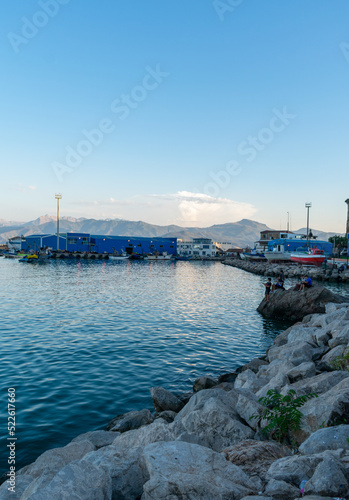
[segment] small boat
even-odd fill
[[[34,255],[26,255],[19,259],[19,262],[23,262],[30,263],[38,262],[39,261],[39,257],[37,255],[33,254]]]
[[[305,252],[299,252],[291,253],[291,262],[295,262],[300,264],[313,265],[320,267],[326,258],[324,251],[316,248],[312,248]]]
[[[129,255],[125,253],[119,255],[115,254],[109,254],[109,259],[112,260],[122,261],[123,260],[128,260],[130,257],[130,255]]]
[[[172,254],[168,254],[167,252],[164,252],[160,254],[154,254],[148,255],[144,257],[145,260],[156,261],[167,261],[172,259]]]
[[[267,260],[264,254],[265,253],[258,252],[258,251],[254,249],[250,251],[252,252],[246,252],[242,253],[242,258],[244,258],[249,261],[265,261]]]
[[[15,252],[7,251],[9,252],[3,252],[4,257],[7,258],[19,258],[19,255]]]

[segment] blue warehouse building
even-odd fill
[[[98,235],[93,235],[86,233],[60,233],[59,238],[59,250],[64,250],[70,252],[89,252],[106,253],[111,254],[115,252],[133,254],[131,253],[144,254],[158,252],[164,252],[175,255],[177,254],[177,238],[171,238],[153,237],[155,238],[118,236]],[[26,236],[21,246],[21,250],[25,252],[31,251],[36,251],[40,248],[48,247],[57,250],[57,235],[53,234],[41,234]]]

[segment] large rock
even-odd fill
[[[284,481],[274,480],[276,479],[271,479],[267,485],[264,493],[271,496],[275,500],[293,500],[299,497],[299,489],[292,485]]]
[[[209,447],[216,451],[221,451],[222,449],[235,444],[243,439],[248,439],[254,436],[253,430],[242,421],[235,408],[238,400],[239,392],[234,390],[227,392],[223,390],[214,388],[209,390],[196,393],[189,402],[177,416],[174,423],[169,425],[179,424],[183,429],[179,439]]]
[[[118,416],[113,419],[107,426],[107,431],[117,431],[121,433],[131,430],[136,429],[144,425],[147,425],[153,422],[154,418],[151,413],[148,409],[144,409],[140,411],[132,411]]]
[[[224,450],[224,453],[227,459],[239,467],[250,476],[254,475],[258,475],[261,479],[265,481],[266,474],[272,463],[281,458],[291,455],[291,451],[286,447],[274,441],[267,441],[245,440],[237,444]]]
[[[180,399],[170,392],[161,387],[154,387],[150,389],[151,396],[153,400],[153,404],[156,411],[159,412],[168,410],[178,412],[183,408],[184,404]]]
[[[43,488],[35,492],[25,499],[28,500],[112,500],[112,481],[110,477],[104,470],[93,465],[87,462],[78,462],[74,461],[59,471],[49,483]],[[127,497],[118,497],[121,499]]]
[[[302,442],[310,436],[314,432],[325,426],[334,426],[349,422],[349,378],[347,377],[334,387],[317,398],[309,399],[301,409],[303,416],[301,423],[301,431],[297,431],[297,437],[298,441]]]
[[[348,441],[349,433],[349,425],[338,425],[340,426],[329,427],[320,429],[309,436],[307,440],[302,443],[299,449],[303,454],[309,455],[319,453],[328,450],[333,450],[342,449],[349,450],[349,445]]]
[[[157,443],[148,446],[144,449],[143,456],[144,465],[150,477],[149,481],[144,484],[142,500],[159,500],[180,499],[184,500],[207,499],[225,500],[232,499],[239,499],[249,494],[257,493],[251,480],[241,469],[225,459],[224,455],[197,445],[175,441],[177,442]]]
[[[80,435],[73,439],[72,442],[78,442],[86,440],[90,441],[94,446],[98,449],[102,447],[110,445],[115,439],[118,433],[114,432],[110,432],[102,430],[97,430],[95,431],[91,431]]]
[[[339,295],[335,294],[328,289],[322,286],[314,286],[302,292],[291,290],[281,291],[277,290],[270,295],[269,301],[263,300],[257,309],[265,318],[278,318],[285,319],[296,322],[302,320],[305,315],[317,313],[325,313],[326,304],[331,303],[345,303],[349,300]]]
[[[88,453],[96,449],[94,445],[89,441],[85,440],[83,441],[71,443],[64,447],[51,449],[45,452],[37,458],[37,460],[26,468],[26,474],[33,476],[34,478],[44,474],[51,474],[56,473],[66,465],[74,460],[78,460]]]
[[[349,492],[349,486],[344,474],[344,469],[339,461],[332,457],[328,456],[317,466],[311,479],[305,484],[304,493],[341,497],[346,496]]]
[[[202,376],[195,380],[193,386],[193,390],[195,393],[198,392],[202,390],[209,389],[217,385],[218,381],[207,376]]]
[[[33,477],[25,474],[16,476],[15,485],[15,492],[8,490],[10,484],[6,480],[0,487],[0,500],[20,500],[24,492],[33,480]]]

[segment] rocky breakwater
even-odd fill
[[[235,373],[225,375],[216,380],[203,377],[195,382],[195,392],[178,396],[160,388],[151,388],[155,412],[147,410],[125,414],[112,420],[107,430],[89,432],[79,436],[66,446],[47,451],[34,462],[17,472],[15,493],[9,492],[6,481],[0,488],[0,500],[107,500],[112,499],[129,500],[210,499],[225,500],[291,500],[299,498],[301,483],[307,500],[317,500],[349,496],[349,371],[336,369],[336,360],[344,355],[349,345],[349,305],[329,303],[325,307],[325,313],[309,315],[278,336],[264,358],[253,360]],[[298,395],[316,393],[318,397],[308,400],[301,409],[303,414],[300,430],[292,434],[293,446],[286,446],[265,438],[254,415],[262,415],[265,409],[259,401],[271,388],[285,395],[292,388]]]
[[[349,283],[349,268],[339,272],[338,268],[328,265],[326,269],[313,266],[305,266],[294,264],[278,264],[267,262],[252,262],[234,258],[236,259],[226,259],[221,263],[228,265],[256,274],[265,276],[276,277],[280,275],[282,269],[286,278],[295,278],[307,275],[311,277],[312,279],[321,281]]]
[[[256,310],[267,318],[274,318],[285,319],[293,322],[301,320],[308,314],[320,313],[324,313],[326,309],[326,304],[333,303],[339,304],[348,302],[348,299],[332,292],[325,287],[316,285],[302,291],[290,289],[291,290],[276,290],[270,293],[268,302],[264,298]]]

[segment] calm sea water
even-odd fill
[[[153,408],[149,388],[158,385],[175,392],[190,390],[195,379],[204,374],[216,377],[222,373],[229,372],[253,358],[264,354],[276,335],[286,327],[285,323],[265,320],[255,311],[263,296],[265,279],[219,263],[201,262],[167,262],[57,261],[30,265],[2,258],[0,262],[1,361],[0,368],[1,392],[0,425],[1,471],[7,471],[6,447],[7,429],[7,388],[16,387],[16,409],[17,466],[24,466],[48,448],[65,445],[78,434],[104,426],[118,414],[136,409]],[[344,287],[332,286],[334,290],[342,292]]]

